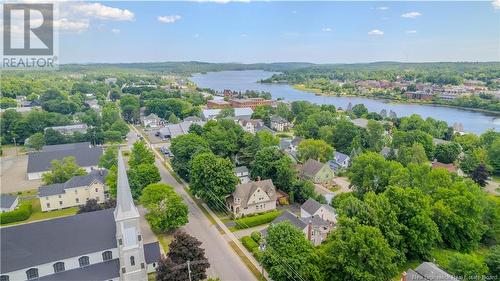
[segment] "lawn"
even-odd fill
[[[155,234],[159,242],[165,253],[168,253],[170,244],[173,240],[174,239],[173,234],[172,232],[166,232],[168,233],[156,234]]]
[[[499,183],[500,183],[500,176],[498,175],[493,175],[492,178],[494,182]]]
[[[30,222],[55,218],[69,216],[74,215],[77,213],[78,209],[77,207],[68,208],[64,209],[51,211],[47,212],[43,212],[41,211],[40,202],[38,198],[30,199],[31,203],[32,201],[32,213],[30,217],[26,220],[3,225],[2,226],[14,225],[18,224],[22,224]]]
[[[282,213],[282,210],[275,210],[266,213],[253,216],[246,217],[239,219],[233,221],[237,224],[235,226],[228,228],[233,232],[242,229],[253,227],[264,224],[269,223],[272,221]]]

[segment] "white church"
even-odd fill
[[[115,209],[108,209],[61,218],[9,227],[3,227],[0,231],[1,242],[0,253],[0,281],[28,280],[53,281],[91,280],[96,281],[148,281],[147,273],[154,272],[160,258],[160,250],[158,242],[145,243],[141,233],[139,212],[133,201],[122,156],[119,152],[118,159],[117,204]]]

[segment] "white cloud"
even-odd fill
[[[499,10],[500,10],[500,0],[493,0],[491,3],[494,8],[494,9]]]
[[[106,6],[100,3],[80,3],[76,4],[71,4],[70,7],[73,11],[85,17],[94,18],[102,20],[125,21],[131,21],[135,19],[134,13],[128,10]]]
[[[401,17],[406,18],[415,18],[421,16],[422,14],[418,12],[407,12],[409,13],[405,13],[401,15]]]
[[[157,19],[159,22],[168,24],[173,23],[174,23],[182,18],[180,15],[170,15],[168,16],[158,16]]]
[[[418,32],[415,30],[408,30],[404,32],[407,34],[415,34]]]
[[[112,31],[112,33],[117,34],[119,34],[121,30],[116,28],[114,28],[110,31]]]
[[[378,29],[374,29],[368,32],[369,35],[380,36],[384,35],[384,32]]]
[[[90,24],[88,20],[84,19],[80,20],[71,20],[66,18],[62,18],[54,22],[54,26],[59,28],[60,31],[67,32],[72,32],[79,33],[85,31],[89,28]]]
[[[198,38],[201,36],[197,33],[193,35],[194,38]]]
[[[387,10],[390,8],[388,7],[383,6],[381,7],[376,7],[377,10]]]
[[[322,28],[322,31],[325,32],[332,32],[333,31],[332,28],[328,27]]]

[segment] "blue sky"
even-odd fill
[[[192,60],[212,62],[241,62],[245,63],[291,61],[301,61],[319,63],[348,63],[382,61],[407,61],[412,62],[435,61],[500,61],[500,0],[485,2],[278,2],[231,2],[227,3],[201,2],[88,2],[60,4],[60,59],[62,63],[187,61]]]

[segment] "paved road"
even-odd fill
[[[257,280],[255,277],[228,244],[224,236],[220,234],[215,226],[211,223],[200,209],[184,190],[182,185],[178,183],[157,158],[155,163],[159,169],[161,177],[163,182],[173,186],[177,193],[180,194],[188,206],[189,210],[189,223],[181,229],[194,236],[203,243],[202,246],[205,250],[206,255],[211,265],[207,272],[208,277],[218,277],[223,281],[250,281]],[[135,132],[131,131],[128,137],[128,142],[130,146],[137,137]]]

